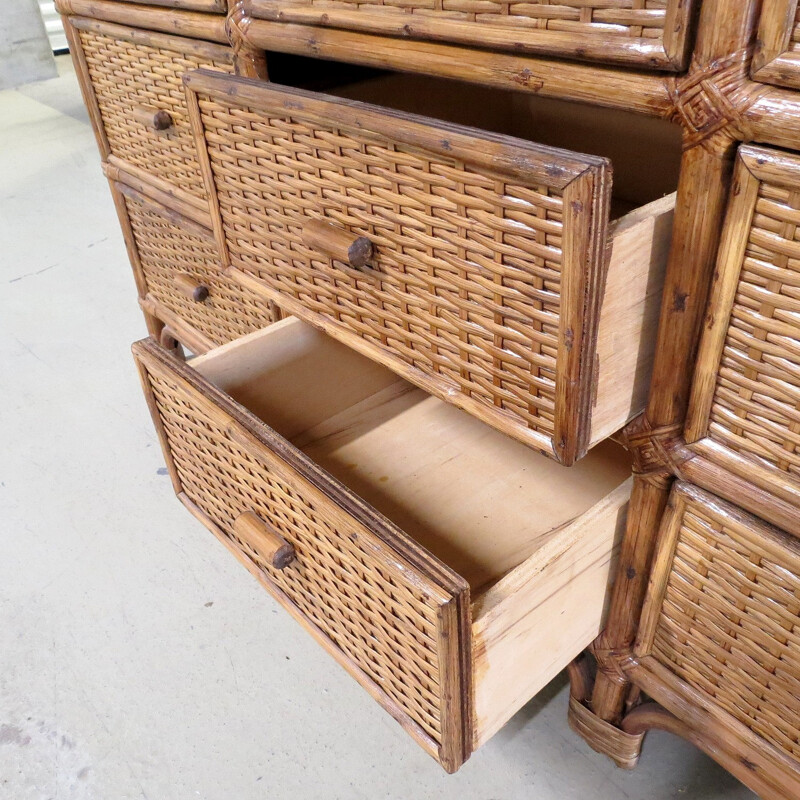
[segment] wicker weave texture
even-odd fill
[[[180,77],[187,71],[205,66],[228,73],[233,73],[232,63],[211,60],[202,56],[116,38],[90,30],[79,30],[80,39],[111,151],[116,156],[151,174],[175,184],[195,197],[205,199],[206,193],[199,166],[196,147],[189,121],[185,91]],[[144,108],[167,111],[173,119],[172,127],[162,131],[153,130],[134,118],[134,108]]]
[[[753,731],[793,757],[800,757],[800,548],[797,541],[701,491],[678,489],[678,539],[673,561],[667,565],[669,576],[651,653],[693,687],[713,698],[715,703]]]
[[[200,94],[199,101],[231,264],[260,278],[280,304],[291,298],[290,311],[354,333],[381,350],[391,360],[400,360],[436,382],[443,396],[464,395],[513,425],[539,432],[549,440],[553,433],[561,303],[563,203],[560,193],[548,187],[521,185],[501,176],[475,171],[460,161],[389,141],[366,132],[316,125],[289,116],[272,118],[248,108],[228,106]],[[319,255],[303,243],[303,222],[319,216],[369,237],[376,253],[368,268],[357,269]]]
[[[230,437],[224,417],[213,403],[182,380],[148,364],[149,379],[183,491],[246,553],[248,547],[234,538],[233,523],[237,516],[249,510],[257,513],[294,547],[297,557],[286,571],[268,569],[268,579],[349,659],[438,744],[441,740],[441,681],[438,644],[438,600],[426,591],[425,581],[392,558],[367,528],[334,504],[266,447],[257,458]]]
[[[154,210],[126,196],[125,201],[148,293],[157,301],[173,312],[212,342],[219,345],[245,335],[268,325],[274,320],[267,303],[251,296],[223,275],[216,249],[214,244],[180,227]],[[181,292],[174,281],[177,274],[186,274],[209,289],[208,298],[201,302],[194,301]]]
[[[798,4],[790,37],[790,46],[789,48],[791,52],[800,52],[800,4]]]
[[[740,454],[758,459],[800,478],[800,191],[761,181],[755,211],[723,350],[710,417],[709,432],[713,438]]]

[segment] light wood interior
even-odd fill
[[[193,360],[192,366],[299,448],[462,576],[477,595],[534,554],[563,529],[623,483],[631,472],[627,453],[611,441],[600,445],[576,465],[568,469],[503,435],[456,408],[417,389],[385,369],[298,320],[291,318]]]
[[[663,120],[612,109],[512,92],[429,76],[402,74],[385,74],[354,83],[328,88],[330,94],[497,132],[555,147],[610,158],[614,169],[612,218],[616,219],[636,208],[676,191],[681,160],[681,131],[679,127]]]

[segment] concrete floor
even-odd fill
[[[566,681],[559,677],[454,776],[448,776],[302,631],[174,498],[129,355],[130,342],[145,335],[126,255],[74,75],[62,57],[60,78],[0,93],[0,428],[0,792],[2,800],[122,800],[126,798],[236,800],[292,798],[429,800],[711,799],[743,800],[754,796],[693,747],[664,733],[649,734],[639,768],[628,774],[593,752],[566,727]]]

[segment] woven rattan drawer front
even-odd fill
[[[144,5],[159,6],[169,8],[210,13],[223,14],[227,13],[227,0],[120,0],[126,2],[132,2]]]
[[[208,150],[210,180],[219,203],[223,255],[236,270],[254,276],[276,303],[395,370],[418,385],[567,464],[587,449],[594,350],[605,264],[605,247],[611,170],[607,161],[361,104],[199,71],[185,79],[197,97]],[[307,237],[307,226],[317,219],[370,238],[374,253],[365,267],[355,267],[321,251]]]
[[[673,490],[661,529],[655,565],[635,655],[646,666],[651,658],[672,671],[687,686],[778,750],[796,760],[800,758],[800,546],[796,539],[704,491],[681,482]]]
[[[118,160],[121,165],[157,182],[174,187],[173,191],[191,201],[207,205],[207,197],[198,161],[197,150],[190,125],[182,74],[202,66],[228,73],[233,72],[232,51],[220,45],[150,32],[83,18],[70,18],[88,76],[87,100],[94,109],[101,128],[99,132],[104,157]]]
[[[762,82],[800,90],[800,6],[797,0],[763,0],[758,37],[751,68],[753,78]]]
[[[439,2],[392,0],[380,3],[345,0],[246,0],[253,17],[266,20],[321,25],[417,39],[431,39],[457,42],[469,45],[535,53],[549,53],[574,58],[649,68],[679,70],[685,66],[687,45],[690,40],[694,0],[573,0],[517,2],[513,0],[443,0]]]
[[[731,471],[797,505],[800,494],[800,157],[764,148],[746,146],[740,150],[705,332],[700,350],[686,434],[693,447]]]
[[[202,351],[240,337],[270,324],[275,320],[269,303],[248,293],[222,273],[215,241],[208,231],[151,201],[124,185],[115,184],[122,196],[135,246],[136,265],[140,271],[146,301],[155,304],[156,314],[164,310],[176,315],[193,330],[191,346],[197,351]]]
[[[455,769],[469,753],[463,726],[468,718],[468,688],[461,685],[463,650],[469,646],[469,629],[466,616],[470,590],[462,580],[333,482],[298,451],[191,370],[148,341],[133,347],[181,492],[250,564],[270,590],[417,740],[448,769]],[[284,570],[267,567],[233,530],[238,516],[253,511],[295,549],[295,560]]]

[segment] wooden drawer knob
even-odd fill
[[[293,545],[289,543],[267,523],[252,511],[246,511],[236,518],[233,526],[236,536],[256,552],[259,561],[278,570],[286,568],[295,558],[295,551]]]
[[[145,106],[135,106],[132,111],[133,119],[137,122],[155,130],[160,131],[166,130],[173,126],[173,119],[169,112]]]
[[[197,281],[190,275],[186,273],[178,273],[174,279],[175,284],[180,293],[189,299],[198,302],[203,302],[208,298],[209,294],[208,288]]]
[[[364,267],[373,254],[373,247],[371,242],[368,238],[354,234],[330,222],[320,219],[310,219],[303,226],[303,240],[310,247],[329,257],[349,264],[356,268]]]

